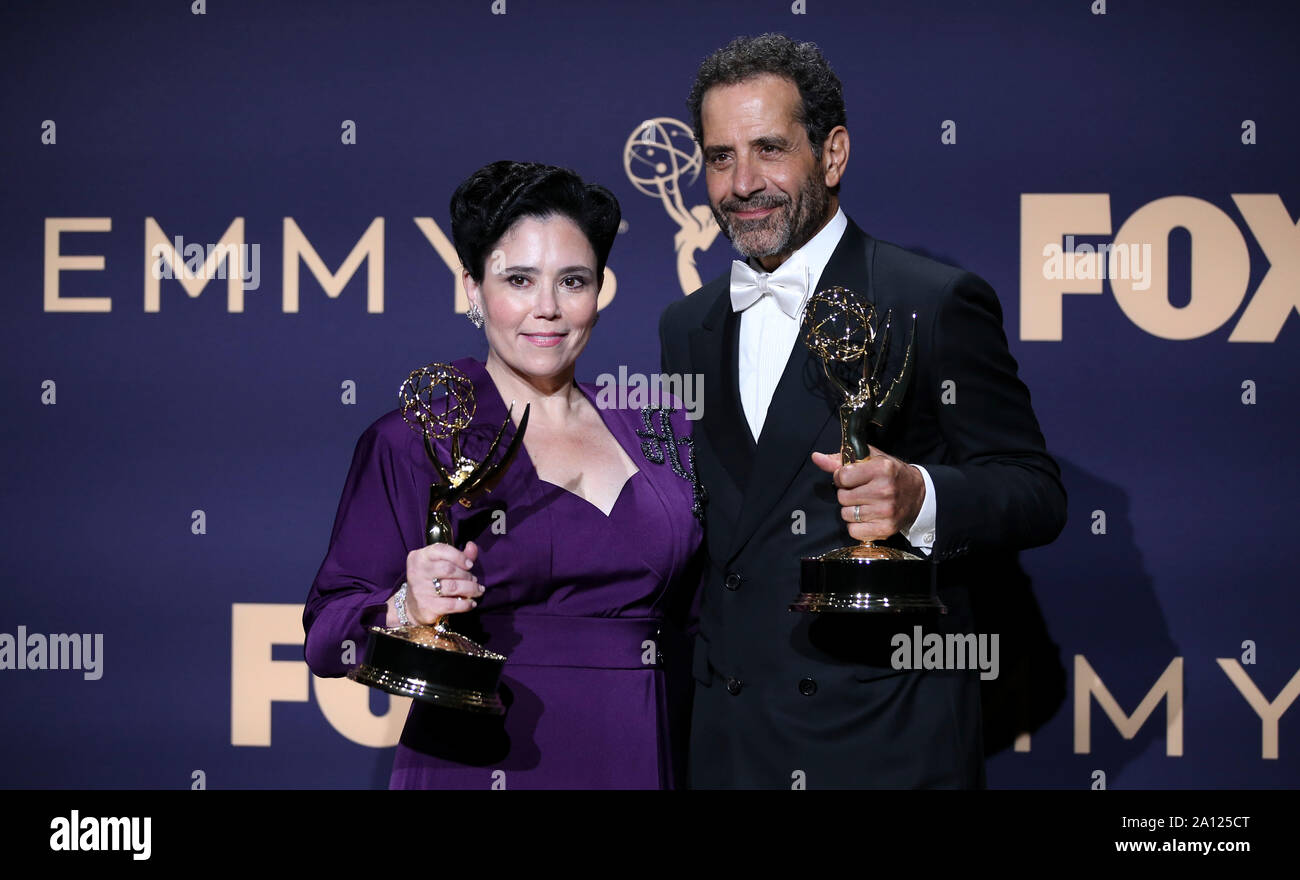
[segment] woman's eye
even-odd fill
[[[528,282],[528,277],[521,274],[516,274],[508,277],[506,282],[514,286],[520,286]]]
[[[562,283],[571,290],[576,290],[581,288],[585,283],[585,279],[579,276],[567,276]]]

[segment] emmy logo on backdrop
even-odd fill
[[[465,374],[450,365],[434,363],[413,371],[400,388],[403,418],[422,436],[425,452],[440,479],[431,485],[426,530],[426,544],[455,542],[448,510],[457,501],[468,508],[472,497],[489,490],[510,463],[521,444],[530,411],[526,405],[514,435],[501,456],[493,460],[511,420],[509,414],[480,461],[462,455],[460,437],[471,425],[476,410],[473,385]],[[431,624],[370,629],[363,662],[348,675],[352,679],[387,692],[453,708],[497,715],[505,711],[498,694],[499,680],[506,658],[449,629],[444,615]],[[450,439],[450,462],[445,466],[436,453],[431,439]]]
[[[712,211],[707,204],[686,208],[681,189],[694,183],[702,167],[702,155],[689,124],[667,117],[659,117],[642,122],[630,135],[624,149],[624,167],[629,180],[642,193],[660,200],[666,212],[681,227],[674,237],[679,285],[685,295],[701,287],[701,282],[695,261],[695,254],[710,247],[720,230]]]
[[[870,458],[869,443],[886,428],[905,398],[913,370],[916,314],[912,313],[910,333],[898,375],[886,384],[884,376],[889,347],[892,313],[887,311],[882,328],[878,327],[874,306],[846,288],[834,286],[814,294],[807,303],[801,327],[806,345],[822,362],[826,377],[846,398],[839,408],[841,428],[841,459],[845,465]],[[856,545],[801,560],[801,593],[789,607],[792,612],[879,612],[930,611],[947,612],[932,588],[932,565],[917,555],[864,540]]]

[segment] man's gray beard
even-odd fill
[[[748,250],[738,241],[735,231],[726,220],[729,215],[711,207],[720,228],[740,254],[748,258],[760,258],[782,253],[791,253],[806,244],[825,221],[830,202],[829,190],[815,173],[806,180],[806,185],[799,197],[794,202],[793,217],[785,211],[789,204],[779,207],[780,217],[776,244],[768,248]],[[755,225],[753,230],[760,230],[763,226]]]

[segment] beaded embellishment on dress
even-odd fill
[[[670,417],[676,410],[669,407],[648,407],[641,410],[644,429],[636,431],[636,435],[642,439],[641,448],[647,460],[655,464],[663,464],[666,458],[677,475],[690,481],[692,485],[692,514],[702,522],[704,518],[703,504],[707,501],[707,494],[698,477],[696,470],[693,437],[677,438]],[[682,464],[679,446],[686,447],[686,463]]]

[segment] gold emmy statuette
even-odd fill
[[[434,363],[413,371],[400,388],[403,417],[423,437],[424,449],[440,479],[431,486],[426,529],[426,544],[455,543],[448,510],[456,501],[468,507],[473,496],[488,491],[512,460],[521,444],[530,411],[526,405],[518,427],[501,457],[495,455],[511,419],[507,417],[481,460],[475,461],[461,454],[460,435],[470,427],[476,409],[472,382],[460,371],[447,364]],[[387,692],[453,708],[497,715],[505,711],[497,692],[505,657],[486,649],[448,627],[446,615],[429,624],[370,629],[362,664],[349,673],[351,679]],[[435,450],[431,439],[450,439],[450,463],[444,467]]]
[[[868,443],[885,429],[902,404],[913,372],[916,314],[912,313],[910,333],[899,374],[886,385],[883,377],[889,346],[892,312],[887,312],[881,329],[877,326],[875,308],[852,291],[837,285],[815,293],[807,303],[801,330],[808,348],[821,360],[827,378],[846,398],[840,408],[842,463],[848,464],[870,458]],[[801,593],[789,607],[798,612],[947,612],[932,586],[932,565],[918,555],[864,540],[858,544],[801,560]]]

